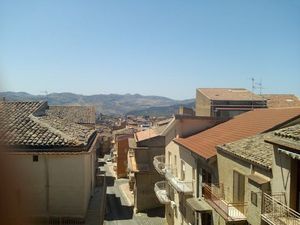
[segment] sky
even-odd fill
[[[251,90],[251,78],[254,77],[258,83],[262,81],[262,93],[292,93],[300,96],[300,0],[225,0],[220,1],[182,0],[63,0],[32,0],[26,1],[0,0],[0,91],[23,91],[35,94],[58,92],[70,92],[87,95],[103,93],[157,95],[178,99],[195,98],[195,89],[201,87],[243,87]]]

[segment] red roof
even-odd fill
[[[183,138],[174,139],[175,142],[196,153],[206,159],[210,158],[216,155],[216,146],[223,144],[228,143],[254,135],[268,131],[292,119],[300,116],[300,108],[280,108],[275,109],[257,109],[239,115],[228,121],[189,137]]]

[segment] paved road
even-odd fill
[[[133,208],[119,188],[120,185],[129,182],[125,179],[116,180],[106,164],[105,163],[104,168],[106,170],[107,192],[106,199],[107,197],[106,213],[104,221],[104,225],[160,225],[164,224],[163,213],[161,209],[152,210],[146,213],[142,213],[134,214],[133,212]]]

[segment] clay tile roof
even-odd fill
[[[33,149],[47,149],[47,151],[54,151],[64,147],[83,147],[87,146],[95,131],[91,129],[51,115],[47,115],[47,110],[48,106],[46,102],[0,102],[0,116],[1,126],[0,141],[1,145],[11,146],[20,149],[26,149],[29,151],[33,151]]]
[[[245,100],[252,101],[250,100],[260,101],[264,100],[263,98],[253,93],[246,89],[242,88],[198,88],[198,90],[208,98],[212,100],[231,100],[233,101],[238,100]]]
[[[268,142],[281,145],[282,146],[289,147],[287,148],[292,149],[300,151],[300,124],[298,124],[296,125],[280,129],[274,132],[274,133],[275,134],[270,137],[266,138],[267,142]]]
[[[269,170],[273,167],[272,166],[273,146],[271,144],[264,142],[265,138],[272,136],[273,132],[267,132],[269,133],[260,134],[256,135],[236,141],[222,145],[218,145],[218,150],[224,151],[230,153],[251,163],[254,163],[260,166]]]
[[[146,130],[135,133],[135,137],[137,142],[145,140],[161,135],[162,132],[164,131],[168,124],[166,124],[164,125],[152,128],[146,129]]]
[[[267,104],[268,108],[273,108],[292,107],[300,107],[300,101],[298,97],[292,94],[266,94],[261,97],[265,98],[267,100]]]
[[[207,159],[216,155],[216,146],[231,142],[261,133],[269,131],[295,118],[300,117],[300,108],[282,108],[280,109],[257,109],[239,115],[228,121],[211,128],[199,133],[189,137],[183,138],[174,139],[175,142],[196,153],[206,159]]]
[[[95,124],[96,118],[96,112],[95,107],[91,106],[50,106],[48,112],[49,115],[53,115],[70,121],[75,123],[84,124]]]

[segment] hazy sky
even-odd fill
[[[71,92],[83,94],[110,93],[138,93],[148,95],[160,95],[178,99],[193,98],[197,87],[243,87],[251,89],[251,76],[262,81],[265,93],[294,93],[300,96],[300,1],[296,0],[224,0],[220,1],[164,0],[94,0],[56,0],[30,0],[26,1],[0,0],[0,56],[1,90],[22,91],[39,94],[46,90],[50,92]]]

